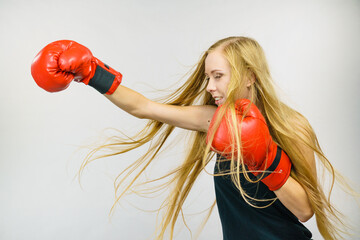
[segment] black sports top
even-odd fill
[[[310,231],[278,200],[268,207],[264,208],[256,208],[249,205],[243,198],[231,179],[230,175],[214,176],[214,180],[217,204],[222,226],[223,236],[224,240],[285,240],[307,240],[311,239],[312,235]],[[277,197],[263,182],[253,183],[248,182],[241,173],[240,180],[242,187],[248,195],[257,199],[271,199]],[[230,170],[230,162],[218,155],[214,171],[215,174]],[[267,206],[271,201],[262,202],[249,200],[256,206]]]

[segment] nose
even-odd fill
[[[210,93],[215,91],[216,89],[214,81],[213,82],[212,78],[209,78],[208,83],[206,89],[206,91]]]

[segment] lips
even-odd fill
[[[215,101],[215,104],[219,106],[221,104],[223,97],[222,97],[215,96],[213,97]]]

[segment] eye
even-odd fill
[[[219,74],[215,75],[215,78],[218,79],[222,77],[222,74]]]
[[[209,81],[210,78],[207,76],[206,75],[204,80],[206,81]]]

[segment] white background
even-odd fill
[[[113,201],[113,178],[128,164],[141,155],[146,149],[136,150],[124,156],[96,162],[90,165],[85,172],[82,180],[83,188],[73,179],[87,151],[79,150],[79,146],[97,142],[102,130],[108,127],[117,128],[131,135],[147,121],[137,119],[118,109],[93,89],[82,84],[73,83],[66,91],[51,94],[39,88],[32,79],[30,72],[31,62],[38,51],[50,42],[61,39],[72,39],[90,48],[94,55],[124,74],[124,85],[140,92],[151,99],[166,94],[153,89],[167,88],[179,81],[183,83],[182,77],[210,45],[221,38],[234,35],[242,35],[255,38],[264,48],[275,81],[284,100],[306,116],[315,129],[322,147],[333,165],[354,183],[359,183],[360,101],[359,92],[360,32],[360,2],[356,0],[306,1],[228,1],[203,0],[199,1],[93,0],[75,0],[49,1],[48,0],[0,1],[0,78],[2,89],[0,96],[1,121],[0,128],[0,239],[150,239],[155,226],[156,214],[143,212],[135,207],[152,210],[160,206],[161,199],[145,199],[132,195],[125,198],[117,208],[112,219],[108,220],[108,213]],[[214,199],[213,182],[211,175],[203,174],[186,204],[188,213],[195,213],[206,209]],[[187,143],[183,138],[164,155],[157,160],[163,164],[152,169],[151,176],[157,176],[170,170],[181,163],[183,150]],[[360,212],[353,200],[337,189],[332,198],[333,203],[347,216],[355,227],[360,227]],[[222,237],[219,217],[216,208],[199,239],[216,240]],[[321,239],[313,217],[306,225],[313,233],[315,239]],[[202,216],[188,216],[190,226],[195,233]],[[190,235],[183,226],[175,239],[190,239]],[[359,185],[353,185],[359,192]]]

